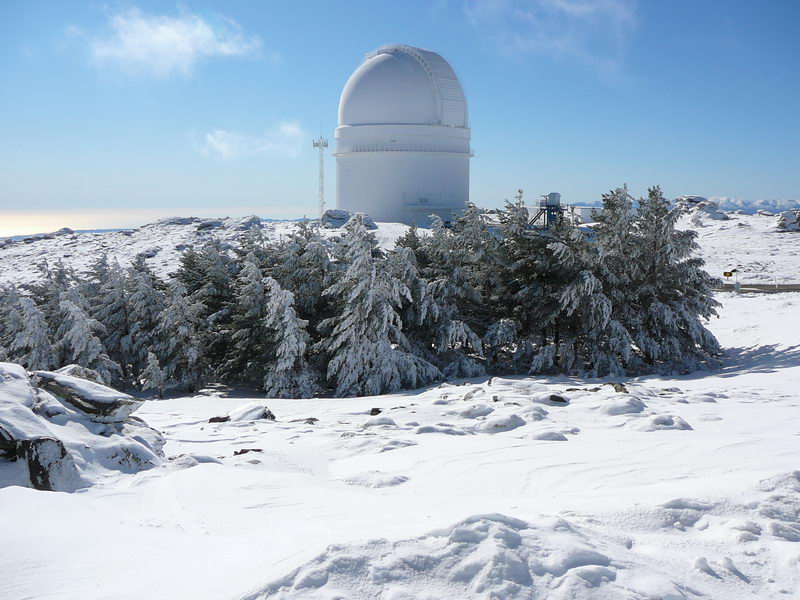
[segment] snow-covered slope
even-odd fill
[[[111,260],[116,259],[124,266],[129,266],[138,255],[146,256],[147,263],[159,276],[168,274],[178,269],[180,254],[190,246],[201,247],[211,236],[233,244],[250,226],[260,226],[266,239],[277,239],[291,235],[297,225],[297,221],[263,221],[256,216],[236,219],[201,219],[188,217],[164,219],[132,230],[92,233],[63,232],[25,242],[20,240],[4,244],[0,239],[0,282],[27,283],[37,280],[40,276],[35,266],[45,260],[52,264],[59,260],[79,272],[83,272],[104,252]],[[407,228],[404,224],[382,223],[374,233],[382,247],[391,248],[397,238],[404,234]],[[322,235],[327,238],[341,234],[341,229],[322,229]]]
[[[706,270],[716,277],[722,277],[724,272],[737,269],[740,282],[778,284],[800,282],[800,234],[796,232],[786,232],[778,229],[778,215],[750,214],[727,212],[728,219],[722,220],[712,218],[702,213],[691,213],[683,217],[677,227],[683,229],[693,229],[697,231],[700,254],[706,262]]]
[[[800,587],[800,477],[797,458],[800,454],[800,356],[796,332],[788,326],[800,308],[797,294],[747,295],[722,294],[722,317],[710,325],[730,354],[720,371],[673,378],[650,377],[626,382],[625,388],[597,380],[498,378],[371,398],[266,401],[277,420],[209,422],[255,400],[208,395],[145,403],[137,414],[166,435],[165,464],[135,475],[108,475],[80,494],[57,494],[16,487],[0,489],[1,598],[444,598],[792,598]]]
[[[143,226],[134,230],[99,233],[63,233],[25,243],[19,240],[4,246],[0,239],[0,282],[28,283],[40,277],[34,266],[45,260],[51,263],[60,260],[82,273],[101,253],[106,253],[126,267],[139,255],[147,256],[147,262],[160,276],[176,271],[181,252],[191,245],[198,247],[212,236],[234,244],[248,226],[259,225],[268,240],[291,235],[297,223],[292,221],[262,221],[255,216],[236,219],[171,218]],[[707,271],[720,278],[723,272],[738,267],[740,281],[754,283],[800,283],[800,234],[779,231],[778,217],[753,214],[721,213],[729,219],[719,221],[708,214],[694,211],[686,215],[678,227],[698,230],[701,256],[705,259]],[[395,223],[379,223],[374,233],[383,248],[392,248],[396,239],[406,232],[407,226]],[[338,228],[321,229],[326,238],[342,233]]]

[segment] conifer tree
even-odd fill
[[[24,329],[24,322],[21,311],[20,298],[18,291],[14,285],[0,287],[0,345],[4,346],[11,357],[13,356],[9,349],[18,333]]]
[[[192,301],[181,281],[174,280],[169,286],[164,309],[160,313],[158,323],[159,341],[157,354],[166,379],[166,388],[193,391],[197,390],[206,382],[206,363],[202,335],[202,317],[203,305]]]
[[[24,366],[29,370],[47,370],[55,366],[55,352],[49,338],[48,325],[43,315],[31,298],[20,298],[20,309],[23,325],[17,332],[9,347],[9,351],[15,361]]]
[[[323,294],[333,302],[336,316],[323,320],[320,326],[325,334],[315,348],[329,358],[327,378],[334,383],[336,397],[379,394],[397,390],[406,385],[414,387],[430,382],[438,376],[438,370],[427,361],[399,349],[406,345],[402,335],[402,324],[396,310],[402,296],[408,296],[409,292],[403,285],[393,281],[384,268],[373,258],[374,236],[369,235],[360,218],[356,215],[348,224],[347,232],[339,242],[336,253],[341,265],[337,279]]]
[[[263,381],[263,385],[268,397],[287,398],[311,398],[320,390],[314,373],[310,368],[306,359],[306,353],[309,341],[309,336],[306,330],[307,322],[298,317],[294,308],[294,297],[292,293],[281,289],[277,281],[268,276],[265,281],[269,302],[263,323],[269,334],[269,351],[271,359],[268,363]]]
[[[227,351],[219,372],[224,379],[239,383],[261,381],[268,361],[268,336],[264,322],[268,310],[266,290],[263,277],[257,263],[257,257],[251,253],[245,258],[234,286],[235,297],[231,307],[230,343],[227,347]]]
[[[130,357],[131,373],[135,380],[147,364],[147,354],[155,348],[159,341],[159,331],[158,327],[160,316],[165,304],[165,294],[158,289],[155,277],[148,271],[141,271],[130,269],[127,281],[129,288],[128,305],[129,309],[128,316],[130,326],[128,334],[120,340],[120,345]]]
[[[697,247],[695,231],[676,231],[675,226],[681,213],[672,208],[658,186],[648,189],[648,198],[641,200],[634,228],[637,243],[629,259],[637,265],[636,275],[632,282],[630,303],[635,310],[629,312],[625,323],[635,343],[635,352],[645,364],[644,370],[675,371],[684,372],[697,369],[702,363],[718,356],[721,351],[718,342],[701,322],[715,315],[719,304],[713,297],[714,278],[702,269],[703,260],[693,255]]]
[[[142,384],[142,391],[152,390],[159,399],[164,396],[166,381],[166,377],[164,372],[161,368],[157,357],[153,352],[148,352],[147,364],[140,377]]]
[[[61,314],[58,339],[56,347],[62,358],[62,364],[76,364],[96,371],[104,384],[109,384],[121,377],[121,370],[118,364],[109,358],[98,336],[105,334],[104,327],[96,320],[90,317],[86,310],[76,301],[74,295],[64,292],[60,304]]]
[[[428,343],[437,357],[437,364],[446,377],[469,377],[482,375],[485,371],[482,361],[483,353],[481,340],[468,322],[470,315],[474,315],[480,305],[480,293],[475,288],[469,276],[468,267],[470,259],[464,246],[460,245],[438,216],[433,216],[432,221],[432,233],[424,239],[423,249],[430,262],[423,274],[428,281],[428,291],[437,306],[428,322],[429,339]]]
[[[130,317],[130,295],[131,291],[124,271],[116,261],[110,265],[106,264],[102,269],[95,269],[95,280],[94,295],[91,300],[92,314],[105,328],[105,334],[100,338],[110,357],[121,366],[125,375],[134,361],[130,333],[131,328]]]

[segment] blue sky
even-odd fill
[[[472,162],[471,199],[482,206],[498,206],[521,187],[529,198],[559,190],[567,202],[594,201],[609,188],[626,182],[636,195],[658,182],[668,195],[694,194],[755,199],[800,199],[800,1],[475,0],[336,2],[98,2],[6,0],[0,3],[0,234],[42,230],[52,223],[77,227],[130,226],[170,214],[298,216],[316,214],[317,158],[310,141],[322,129],[332,142],[339,96],[346,79],[368,51],[390,41],[436,49],[453,64],[467,92],[476,158]],[[328,201],[334,203],[334,158],[327,157]]]

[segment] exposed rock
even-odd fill
[[[146,249],[137,253],[137,257],[140,257],[146,259],[155,257],[161,250],[161,247],[156,246],[151,248]]]
[[[606,383],[603,385],[608,385],[612,386],[615,392],[619,393],[623,393],[627,394],[628,392],[627,387],[622,383],[615,382],[613,383]]]
[[[223,220],[221,219],[205,219],[200,222],[197,226],[196,231],[204,231],[212,229],[220,228],[224,227]]]
[[[375,416],[381,413],[383,411],[379,408],[375,408],[375,407],[370,409],[369,414],[371,416]]]
[[[223,226],[230,229],[242,231],[261,227],[261,218],[254,215],[247,216],[238,218],[227,218],[223,220]]]
[[[345,210],[339,209],[330,209],[325,211],[321,219],[324,228],[340,228],[350,219],[351,213]]]
[[[207,421],[210,423],[218,423],[227,422],[231,420],[230,416],[229,415],[226,415],[222,416],[218,416],[212,417]]]
[[[234,456],[237,456],[252,452],[256,452],[259,453],[263,452],[263,449],[259,448],[242,448],[242,449],[235,451],[234,452]]]
[[[231,421],[239,421],[266,420],[275,421],[276,419],[275,415],[265,406],[257,402],[253,402],[237,408],[229,412],[229,417]]]
[[[17,447],[17,458],[26,460],[31,483],[35,489],[49,491],[72,491],[78,478],[76,466],[73,459],[60,440],[53,438],[38,438],[31,440],[21,440]]]
[[[82,474],[104,477],[103,470],[132,473],[155,466],[163,455],[164,437],[140,419],[129,415],[142,403],[126,395],[88,380],[53,372],[38,372],[30,378],[21,366],[8,363],[0,363],[0,458],[23,463],[25,468],[15,468],[13,477],[4,481],[8,485],[30,486],[40,490],[72,491],[92,482]],[[41,384],[42,388],[35,388],[34,383]]]
[[[142,405],[142,401],[103,385],[84,379],[67,375],[63,375],[56,372],[36,371],[34,374],[36,378],[35,382],[42,388],[48,391],[60,400],[81,411],[94,421],[105,423],[120,423],[125,421],[131,413],[138,409]]]
[[[548,397],[551,402],[559,403],[563,403],[567,404],[568,400],[562,396],[556,394],[552,394]]]

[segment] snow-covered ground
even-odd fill
[[[384,600],[458,598],[572,598],[677,599],[800,598],[800,336],[797,332],[800,293],[761,295],[720,293],[721,316],[709,325],[729,353],[720,370],[670,378],[647,377],[625,381],[625,388],[604,380],[517,378],[466,381],[369,399],[264,400],[253,394],[209,390],[194,397],[147,402],[134,414],[165,434],[167,460],[134,475],[115,468],[80,470],[88,486],[74,493],[46,492],[15,486],[0,489],[0,598],[106,599],[379,598]],[[104,250],[127,265],[140,251],[152,254],[148,261],[160,274],[175,270],[181,248],[213,235],[234,241],[243,222],[227,221],[224,226],[198,230],[198,223],[149,225],[130,233],[70,234],[0,248],[0,281],[30,282],[36,261],[61,259],[81,271]],[[703,257],[713,275],[740,265],[740,281],[798,282],[798,233],[778,233],[774,216],[729,214],[727,221],[688,214],[681,224],[697,229]],[[406,229],[400,224],[378,224],[377,237],[386,248]],[[78,420],[69,423],[75,444],[102,430]],[[247,420],[253,402],[267,405],[277,420]],[[267,236],[289,235],[293,223],[263,223]],[[208,419],[231,413],[231,421],[210,423]]]
[[[697,230],[700,254],[706,262],[705,269],[713,275],[722,278],[723,272],[737,269],[739,281],[745,283],[785,284],[790,283],[800,283],[800,235],[796,232],[785,232],[778,229],[778,216],[755,214],[739,214],[727,211],[728,220],[717,220],[701,216],[693,221],[691,216],[684,216],[677,227]]]
[[[86,271],[89,265],[103,252],[127,267],[140,253],[147,257],[147,263],[161,276],[177,270],[182,251],[189,246],[199,247],[212,236],[234,243],[254,217],[237,219],[167,219],[132,230],[101,233],[68,233],[26,243],[21,241],[6,245],[0,239],[0,282],[28,283],[41,277],[34,267],[45,259],[51,263],[60,260],[80,272]],[[705,259],[707,270],[716,277],[722,277],[723,272],[738,267],[740,281],[744,283],[800,283],[800,233],[778,231],[778,217],[727,212],[728,220],[719,220],[693,213],[681,219],[680,228],[697,230],[701,246],[700,255]],[[380,223],[374,233],[383,248],[392,248],[396,239],[405,233],[407,226],[395,223]],[[289,221],[265,221],[260,224],[265,237],[271,239],[290,236],[297,223]],[[342,231],[335,229],[322,229],[323,237],[338,235]]]
[[[180,256],[185,249],[191,246],[198,248],[212,237],[234,244],[256,217],[247,217],[238,219],[202,219],[180,218],[166,219],[131,230],[96,233],[67,233],[28,242],[18,241],[4,246],[0,239],[0,282],[29,283],[41,278],[35,267],[45,260],[51,264],[60,260],[80,273],[85,271],[103,252],[126,268],[141,254],[147,257],[147,264],[158,274],[164,276],[178,269]],[[297,226],[297,221],[264,221],[260,223],[265,239],[278,239],[291,236]],[[406,232],[407,228],[404,224],[382,223],[374,233],[382,247],[393,248],[395,240]],[[341,234],[341,229],[322,229],[321,234],[327,238]]]
[[[149,402],[135,414],[165,434],[168,462],[135,475],[105,474],[93,487],[71,494],[10,487],[0,490],[0,598],[432,598],[793,598],[800,589],[800,346],[793,326],[800,307],[798,294],[748,295],[721,294],[722,316],[710,325],[730,354],[720,371],[682,377],[629,379],[626,391],[596,380],[520,378],[473,381],[372,398],[265,401],[278,420],[207,422],[255,399],[209,395]]]

